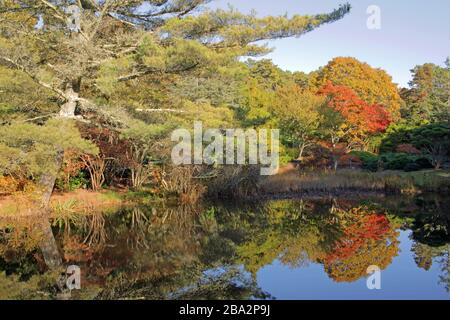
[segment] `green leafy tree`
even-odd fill
[[[261,55],[270,51],[265,47],[255,43],[260,40],[298,36],[313,30],[321,25],[341,19],[350,9],[350,5],[346,4],[328,14],[301,16],[258,17],[254,14],[243,14],[233,9],[225,10],[205,10],[198,12],[209,0],[157,0],[151,1],[137,0],[111,1],[3,0],[0,12],[0,66],[20,72],[36,85],[57,104],[59,117],[93,122],[100,125],[123,124],[118,113],[108,102],[112,94],[125,86],[139,86],[140,82],[151,81],[161,82],[171,76],[200,72],[200,70],[212,70],[238,62],[240,57]],[[140,107],[133,106],[133,112],[145,111],[149,113],[172,112],[143,103]],[[50,193],[54,186],[55,172],[42,181],[46,194]],[[60,167],[61,160],[54,158],[55,167]],[[54,131],[62,137],[61,131]]]
[[[283,142],[298,148],[298,160],[302,159],[305,149],[313,145],[319,134],[321,119],[320,108],[325,102],[325,98],[315,95],[308,91],[302,91],[298,85],[292,85],[291,86],[283,87],[276,91],[276,97],[272,109],[275,116],[278,120],[279,126],[281,130]]]
[[[383,135],[381,139],[380,146],[380,152],[383,153],[394,152],[397,150],[397,146],[404,144],[411,144],[411,132],[419,126],[415,125],[404,119],[397,123],[391,124]]]
[[[56,176],[63,159],[64,150],[69,148],[81,151],[86,153],[97,154],[98,150],[96,146],[90,142],[81,138],[73,120],[65,119],[51,119],[42,126],[29,123],[16,123],[2,127],[2,134],[0,137],[0,174],[18,175],[24,177],[32,176],[40,180],[42,185],[48,184],[53,186],[55,182]],[[43,205],[46,205],[51,195],[52,189],[45,189],[43,192]]]
[[[413,79],[409,83],[411,89],[403,89],[402,94],[406,104],[402,112],[403,117],[413,122],[418,124],[426,122],[435,122],[448,121],[450,118],[450,67],[448,64],[444,67],[439,66],[431,63],[418,66],[411,70]]]

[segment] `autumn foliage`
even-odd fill
[[[372,134],[385,131],[391,122],[391,117],[388,111],[381,104],[371,104],[367,103],[358,96],[356,92],[348,87],[341,85],[334,85],[330,82],[326,82],[328,83],[318,91],[319,94],[326,96],[329,98],[328,106],[340,113],[349,125],[353,127],[358,131],[364,134]]]
[[[324,86],[330,81],[335,85],[345,86],[351,89],[363,100],[370,105],[382,104],[387,109],[394,120],[398,120],[400,113],[400,109],[402,102],[397,86],[392,81],[392,77],[382,69],[374,68],[367,64],[351,57],[336,57],[318,72],[315,80],[313,81],[318,89]]]
[[[364,244],[368,238],[377,241],[382,240],[385,234],[390,230],[389,222],[385,215],[369,214],[362,217],[354,223],[347,227],[344,231],[344,236],[337,244],[334,249],[326,258],[326,263],[332,263],[338,260],[346,259],[357,252]]]
[[[323,262],[326,270],[330,277],[339,282],[343,281],[350,282],[357,280],[366,274],[367,267],[371,265],[376,265],[383,269],[387,267],[398,252],[398,242],[395,227],[390,222],[386,215],[361,207],[359,208],[354,208],[349,211],[342,211],[343,226],[344,226],[342,237],[338,240],[333,249],[325,258]]]

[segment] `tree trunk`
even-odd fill
[[[338,165],[338,160],[337,158],[333,158],[333,167],[334,171],[337,171]]]
[[[297,160],[301,162],[302,162],[303,158],[303,154],[306,147],[306,145],[305,144],[301,144],[301,146],[299,148],[299,154]]]
[[[48,218],[50,207],[49,209],[50,200],[58,173],[62,165],[64,152],[65,151],[59,150],[54,159],[54,168],[41,176],[40,181],[40,203],[37,203],[36,208],[37,206],[36,212],[40,220],[37,225],[40,229],[42,236],[39,246],[43,255],[47,267],[52,270],[59,268],[62,264],[62,259],[57,246]]]
[[[436,159],[434,166],[434,170],[439,170],[441,167],[441,161],[437,160]]]
[[[40,180],[40,183],[42,195],[40,206],[44,211],[48,210],[48,207],[58,173],[63,163],[64,150],[58,150],[54,160],[54,165],[53,169],[43,175]],[[67,100],[60,108],[59,116],[62,118],[75,118],[75,112],[79,96],[79,92],[81,83],[81,79],[77,79],[70,81],[66,84],[65,95]]]
[[[53,234],[52,229],[47,217],[42,217],[42,221],[39,222],[39,227],[42,233],[42,239],[40,244],[40,248],[44,258],[44,260],[48,268],[52,270],[56,269],[62,266],[62,258],[57,246],[55,238]]]
[[[334,171],[337,171],[338,165],[339,156],[335,153],[337,153],[337,146],[339,142],[339,139],[336,137],[332,137],[331,140],[332,149],[332,153],[333,167]]]
[[[54,159],[54,171],[52,170],[42,175],[39,182],[41,194],[41,199],[40,208],[44,210],[44,211],[48,209],[49,204],[51,195],[52,195],[57,176],[58,172],[61,167],[63,162],[64,152],[63,150],[58,150],[56,155]]]

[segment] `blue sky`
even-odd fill
[[[352,56],[373,66],[387,71],[399,85],[406,86],[410,78],[410,70],[416,65],[430,62],[442,65],[445,60],[450,54],[450,0],[349,0],[353,7],[352,12],[343,19],[337,22],[323,26],[299,38],[292,38],[272,41],[268,42],[269,46],[275,48],[274,52],[268,55],[277,65],[286,70],[310,72],[324,65],[335,56]],[[208,6],[226,8],[229,4],[243,12],[250,12],[252,8],[261,16],[265,15],[300,14],[312,14],[328,12],[347,1],[331,0],[215,0]],[[381,30],[369,30],[365,24],[369,16],[366,12],[369,5],[378,5],[381,10]]]

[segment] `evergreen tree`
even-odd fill
[[[243,56],[257,56],[268,52],[268,48],[255,43],[261,40],[299,36],[320,26],[341,19],[351,8],[347,3],[330,13],[310,16],[300,16],[258,17],[254,14],[243,14],[234,9],[222,10],[209,10],[204,7],[209,0],[124,0],[120,1],[30,0],[2,0],[0,14],[0,66],[19,72],[40,87],[41,91],[57,104],[59,117],[89,121],[94,125],[122,122],[120,118],[121,113],[112,108],[108,101],[115,91],[125,85],[135,86],[149,81],[160,82],[171,76],[193,74],[206,70],[215,70],[226,65],[234,64]],[[41,178],[45,195],[52,191],[54,183],[54,173],[46,173]],[[144,106],[135,110],[149,109],[149,113],[162,111],[152,107]],[[55,159],[55,167],[61,166],[61,160]],[[98,114],[106,115],[100,121]]]

